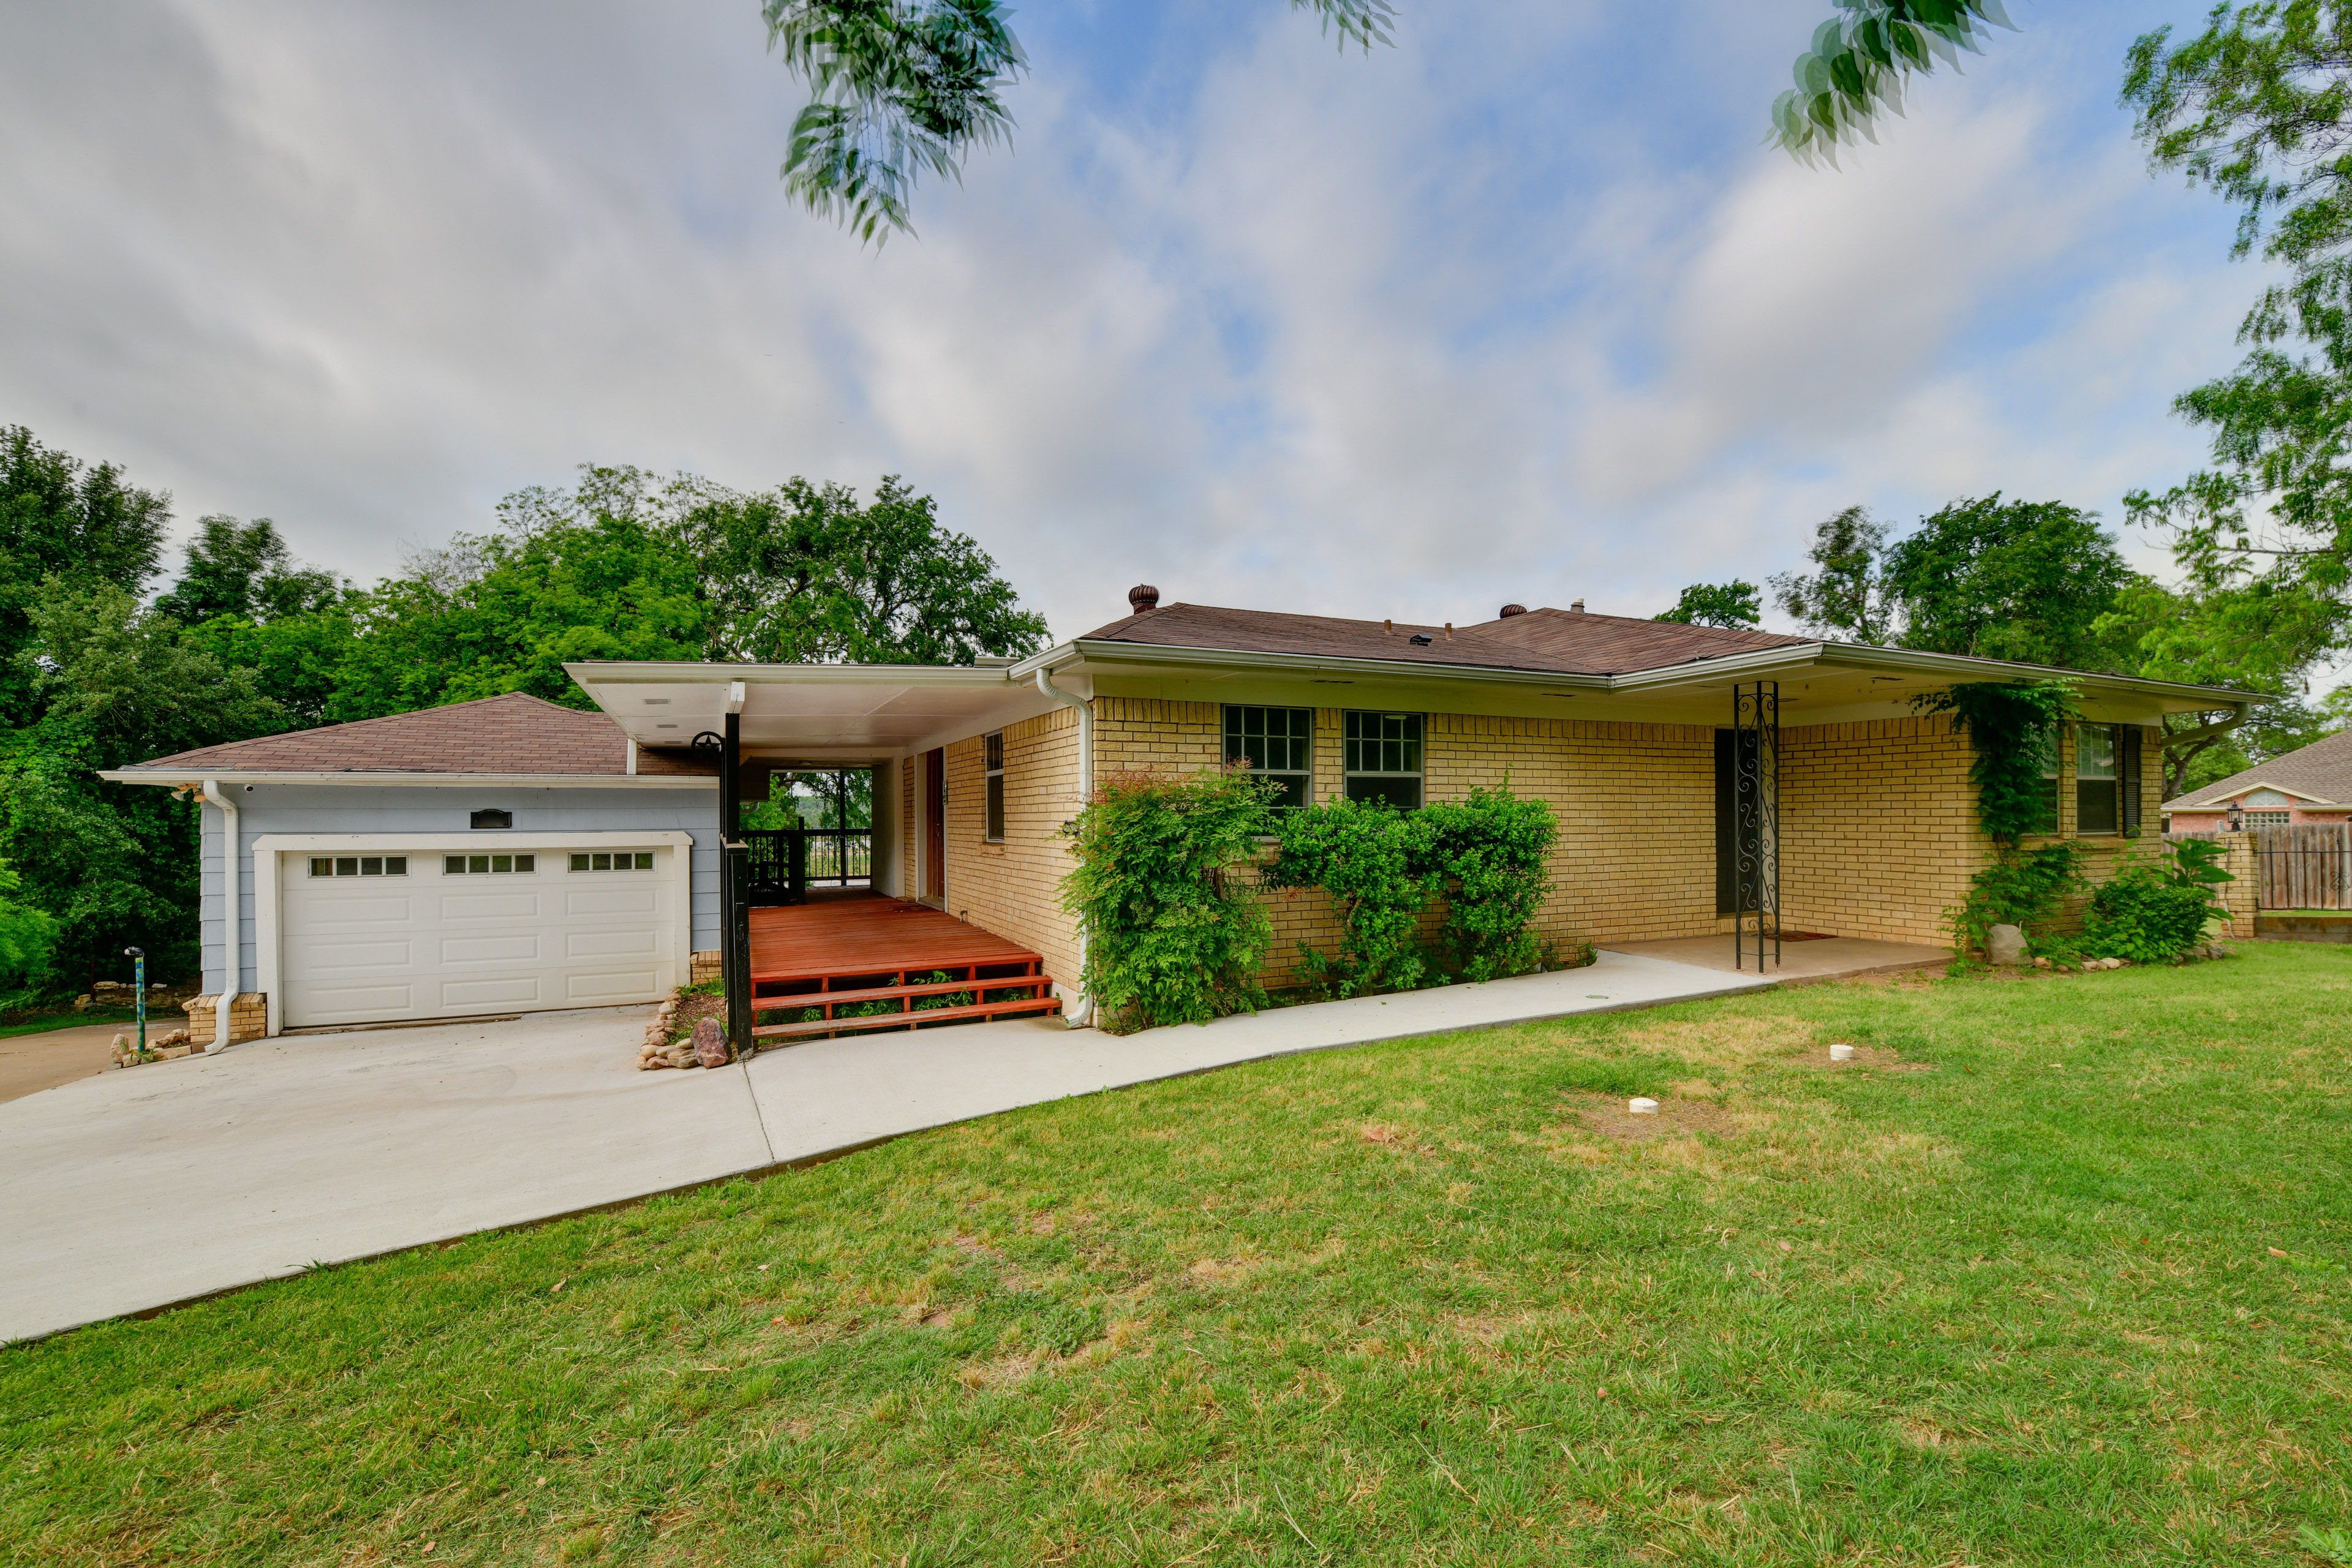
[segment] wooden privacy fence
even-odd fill
[[[2352,824],[2263,828],[2252,832],[2259,872],[2258,908],[2264,910],[2352,910]]]

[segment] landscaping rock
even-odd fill
[[[720,1021],[715,1017],[706,1016],[696,1022],[692,1038],[693,1054],[703,1068],[716,1068],[727,1065],[732,1058]]]
[[[2048,970],[2053,966],[2050,959],[2044,956],[2035,956],[2032,962],[2033,966],[2040,969]]]
[[[1986,947],[1989,963],[1995,965],[2017,965],[2024,961],[2024,935],[2021,928],[2014,924],[2002,923],[1990,926],[1987,933]]]

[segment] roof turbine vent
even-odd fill
[[[1513,603],[1504,605],[1499,611],[1499,617],[1506,618],[1528,614],[1526,605],[1519,604]]]
[[[1573,601],[1570,606],[1570,614],[1585,614],[1585,601],[1580,597]]]
[[[1139,615],[1156,609],[1158,605],[1160,591],[1155,585],[1139,584],[1129,590],[1128,597],[1132,614]]]

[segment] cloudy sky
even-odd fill
[[[1902,523],[1957,496],[1998,489],[2119,513],[2122,493],[2187,473],[2202,444],[2167,413],[2173,394],[2235,362],[2234,327],[2261,278],[2228,258],[2231,213],[2144,164],[2115,99],[2126,44],[2154,24],[2194,25],[2205,0],[2022,2],[1989,56],[1923,86],[1909,118],[1833,171],[1803,169],[1759,144],[1767,110],[1825,0],[1495,0],[1479,7],[1401,0],[1396,47],[1342,56],[1280,0],[1031,0],[1014,16],[1035,75],[1013,92],[1017,142],[918,196],[919,234],[872,251],[788,205],[776,175],[798,87],[765,53],[756,0],[0,1],[0,420],[173,492],[183,529],[208,511],[275,518],[302,555],[365,581],[490,516],[500,495],[593,461],[692,470],[740,488],[902,473],[988,549],[1062,637],[1113,617],[1138,580],[1187,601],[1424,620],[1484,620],[1506,599],[1651,615],[1687,583],[1786,569],[1824,514],[1857,500]]]

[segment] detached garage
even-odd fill
[[[694,977],[696,954],[719,948],[717,766],[691,750],[639,750],[607,716],[509,694],[450,707],[202,749],[105,774],[117,782],[163,784],[204,800],[203,956],[207,995],[191,1007],[191,1031],[202,1041],[224,1026],[232,1040],[288,1029],[431,1020],[652,1002]]]

